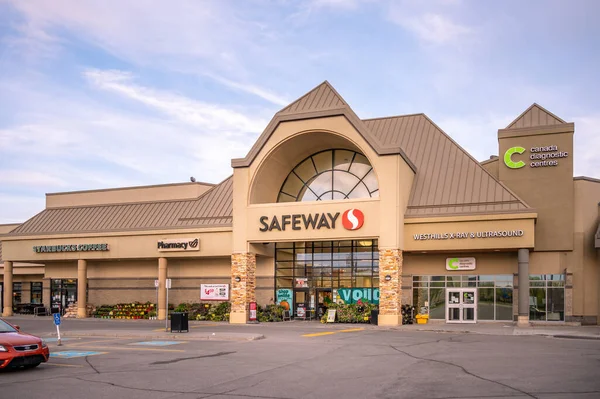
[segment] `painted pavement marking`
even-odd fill
[[[141,342],[131,343],[127,345],[136,345],[155,346],[166,346],[179,344],[183,343],[187,343],[184,341],[143,341],[145,342]]]
[[[353,329],[347,329],[343,330],[329,331],[317,333],[305,334],[301,336],[306,337],[316,337],[320,336],[331,335],[339,333],[343,333],[354,332],[362,331],[365,329],[363,328],[355,328]]]
[[[51,352],[50,357],[60,358],[64,358],[68,359],[73,358],[84,357],[94,355],[106,354],[107,352],[82,351],[81,351],[63,351],[59,352]]]
[[[42,338],[43,341],[47,343],[52,342],[57,342],[58,340],[58,338]],[[61,341],[67,341],[71,339],[72,338],[61,338]]]
[[[138,348],[126,346],[111,346],[107,348],[106,346],[92,346],[82,345],[81,348],[96,349],[101,349],[114,351],[115,350],[138,351],[147,351],[170,352],[185,352],[185,350],[170,349],[152,348],[150,347],[146,348],[140,347]]]
[[[68,367],[79,368],[84,367],[79,365],[64,364],[47,362],[42,364],[44,365],[53,366],[64,367]]]

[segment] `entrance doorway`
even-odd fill
[[[51,309],[59,308],[61,315],[64,315],[66,308],[76,302],[77,302],[77,279],[53,279],[51,282]]]
[[[446,323],[477,323],[477,290],[473,288],[447,288],[446,293]]]

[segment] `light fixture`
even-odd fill
[[[391,276],[390,275],[386,275],[385,277],[385,281],[390,281],[391,280]]]
[[[237,282],[240,282],[241,280],[242,279],[238,276],[236,276],[234,280]]]

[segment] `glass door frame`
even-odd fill
[[[50,301],[50,309],[58,307],[61,315],[64,315],[68,306],[72,303],[78,302],[78,279],[51,279],[50,286],[51,290]],[[69,292],[71,287],[71,292],[73,293],[74,301],[70,301],[68,296]],[[60,282],[57,288],[56,284],[59,280]],[[58,296],[58,302],[54,299]],[[73,284],[75,288],[72,292]]]
[[[478,293],[477,288],[452,288],[448,287],[450,288],[446,288],[446,312],[445,310],[446,318],[446,323],[477,323],[477,297]],[[459,320],[450,320],[449,314],[451,309],[459,309]],[[465,320],[464,315],[464,309],[473,309],[473,320]],[[473,294],[473,303],[464,303],[464,296],[465,292],[469,292]],[[451,303],[450,301],[451,293],[459,293],[459,303]]]

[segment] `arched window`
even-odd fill
[[[298,164],[287,177],[283,184],[278,196],[278,202],[288,202],[351,199],[377,197],[379,195],[377,178],[372,166],[364,155],[353,151],[341,149],[336,149],[319,152],[310,156]]]

